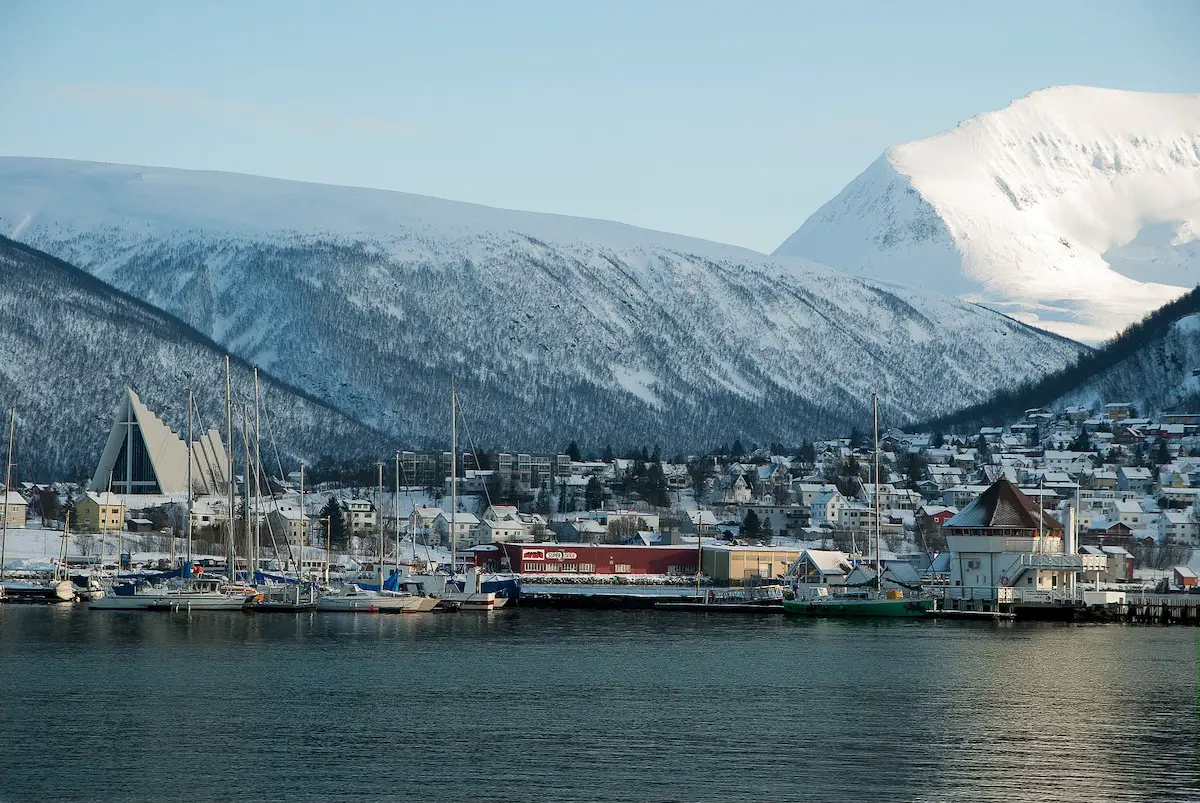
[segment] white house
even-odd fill
[[[1110,502],[1105,508],[1105,514],[1110,522],[1120,521],[1131,529],[1140,529],[1146,525],[1146,516],[1140,503],[1136,501],[1126,501],[1117,499]]]
[[[872,528],[876,520],[875,510],[871,507],[861,503],[852,502],[838,511],[837,518],[837,525],[840,529],[862,531]]]
[[[1047,472],[1055,472],[1062,473],[1075,477],[1079,476],[1093,469],[1093,465],[1089,457],[1089,453],[1076,451],[1062,451],[1046,450],[1043,455],[1042,462],[1043,466]]]
[[[271,510],[266,517],[272,536],[285,538],[288,543],[294,546],[307,546],[309,519],[298,507],[286,506],[281,506],[276,509]]]
[[[793,583],[799,585],[837,585],[843,583],[846,577],[853,569],[849,556],[840,551],[807,549],[802,551],[798,559],[788,570],[786,577]]]
[[[408,525],[411,532],[421,535],[431,535],[434,531],[434,523],[443,512],[440,507],[422,506],[415,506],[410,514]]]
[[[376,527],[376,512],[374,506],[369,500],[361,499],[344,499],[339,502],[343,512],[344,521],[352,533],[356,534],[366,531],[373,531]]]
[[[473,513],[459,512],[454,515],[453,530],[454,539],[457,544],[467,544],[472,536],[472,530],[480,524],[479,520]],[[451,516],[449,512],[439,510],[437,518],[433,522],[433,532],[439,535],[443,543],[449,543],[451,539]]]
[[[1153,474],[1148,468],[1133,466],[1120,466],[1117,471],[1117,490],[1131,491],[1141,494],[1149,494],[1153,492],[1155,479]]]
[[[801,505],[807,506],[811,506],[816,499],[827,493],[838,490],[836,485],[828,483],[815,483],[793,482],[792,486],[792,490],[794,501]]]
[[[839,513],[842,509],[849,506],[850,502],[835,489],[827,491],[816,498],[810,505],[810,521],[812,526],[823,526],[832,528],[837,525]]]
[[[1169,509],[1162,512],[1157,523],[1158,540],[1163,543],[1190,544],[1195,545],[1200,543],[1200,526],[1187,512],[1173,509]]]

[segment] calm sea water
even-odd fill
[[[0,605],[0,800],[374,801],[388,799],[456,801],[1022,800],[1159,801],[1197,799],[1196,629],[954,623],[852,623],[647,612],[537,611],[421,616],[143,614]]]

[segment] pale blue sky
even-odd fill
[[[891,144],[931,134],[1039,88],[1068,83],[1155,91],[1200,92],[1200,3],[1177,0],[1134,2],[871,3],[729,2],[365,2],[66,2],[3,0],[0,14],[0,153],[222,170],[399,190],[506,207],[612,219],[770,251]]]

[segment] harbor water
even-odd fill
[[[366,615],[88,612],[83,606],[0,606],[0,801],[385,801],[675,801],[801,800],[906,801],[1160,801],[1197,799],[1197,629],[908,621],[859,622],[626,611],[518,610],[489,614]]]

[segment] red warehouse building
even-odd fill
[[[696,547],[542,543],[536,544],[507,542],[497,545],[506,553],[510,570],[521,574],[638,575],[694,575],[697,567]]]

